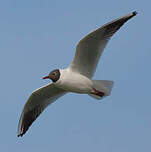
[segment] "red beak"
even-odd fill
[[[50,79],[50,77],[48,76],[46,76],[41,79]]]

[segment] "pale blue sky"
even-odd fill
[[[57,0],[53,1],[47,0],[28,0],[24,1],[18,0],[0,0],[0,66],[1,72],[0,87],[1,95],[0,118],[0,151],[5,152],[61,152],[134,152],[151,151],[151,95],[150,90],[151,80],[151,55],[150,32],[151,22],[150,18],[151,12],[150,10],[151,2],[147,1],[131,0],[122,1],[122,0],[109,1],[105,0],[87,0],[83,1],[79,0],[73,1],[66,0],[62,1]],[[94,79],[99,79],[114,80],[115,84],[111,96],[101,101],[96,100],[86,95],[69,94],[61,98],[56,102],[47,108],[44,112],[35,122],[25,135],[21,138],[17,138],[17,128],[18,122],[22,109],[27,98],[32,91],[49,82],[40,79],[54,69],[67,67],[72,60],[77,42],[84,36],[91,31],[105,23],[135,10],[138,11],[138,15],[126,23],[113,37],[106,48],[100,61]]]

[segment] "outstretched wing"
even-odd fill
[[[90,78],[92,77],[95,71],[100,57],[107,43],[114,33],[119,30],[119,29],[124,23],[137,14],[137,12],[133,12],[125,16],[119,18],[108,23],[92,32],[79,41],[79,42],[77,46],[75,55],[73,60],[69,68],[74,71],[82,74]]]
[[[36,90],[30,95],[25,105],[24,106],[19,122],[18,127],[18,137],[21,136],[26,133],[26,132],[31,125],[41,113],[47,106],[56,100],[60,97],[64,95],[66,92],[63,90],[55,87],[53,83],[47,85]]]

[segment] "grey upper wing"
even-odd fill
[[[29,97],[25,105],[24,106],[19,122],[18,127],[18,137],[21,136],[26,133],[26,132],[31,125],[46,107],[53,102],[66,93],[67,92],[63,90],[56,87],[55,87],[53,83],[51,83],[34,91]]]
[[[137,14],[137,12],[133,12],[125,16],[119,18],[108,23],[92,32],[79,41],[78,45],[77,46],[75,55],[73,60],[69,68],[74,71],[82,74],[90,78],[92,77],[95,71],[100,57],[107,43],[112,36],[124,23]]]

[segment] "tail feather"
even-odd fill
[[[113,81],[105,80],[92,80],[95,90],[96,89],[100,91],[105,93],[105,96],[103,97],[102,97],[92,94],[90,94],[88,95],[94,98],[99,100],[104,98],[106,96],[109,96],[111,93],[111,91],[113,87]]]

